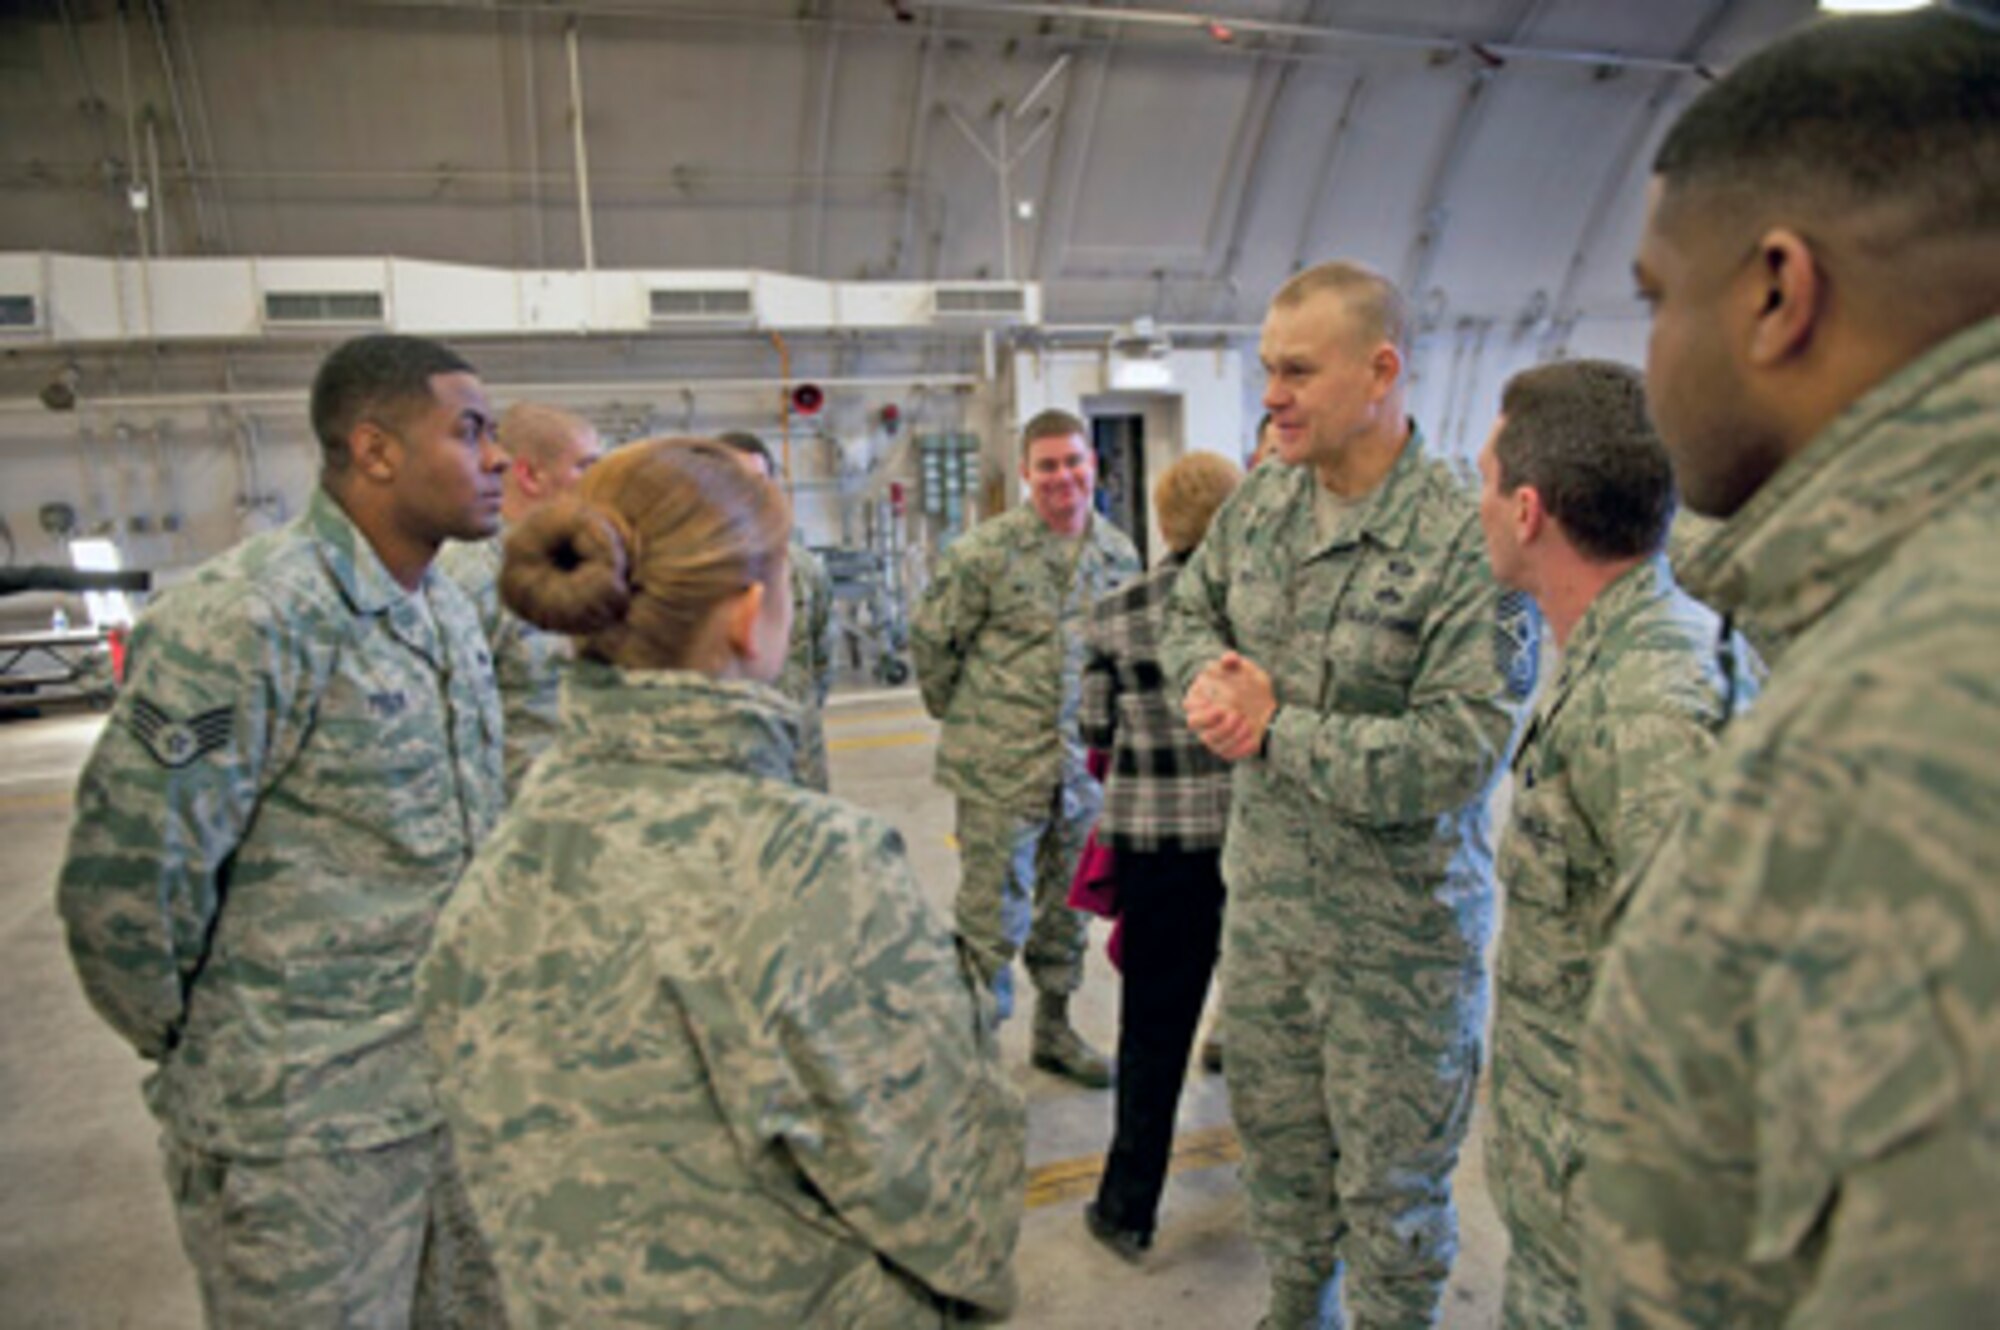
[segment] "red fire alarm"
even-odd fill
[[[806,383],[798,386],[792,391],[791,402],[794,410],[803,415],[813,415],[820,411],[825,401],[823,390],[814,384]]]

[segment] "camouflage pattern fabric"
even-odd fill
[[[1498,955],[1491,1094],[1492,1128],[1486,1139],[1489,1184],[1511,1240],[1501,1320],[1511,1330],[1557,1330],[1584,1325],[1575,1180],[1583,1165],[1575,1054],[1590,988],[1624,885],[1658,843],[1676,812],[1694,765],[1709,751],[1728,716],[1748,705],[1757,692],[1747,645],[1734,652],[1735,678],[1726,677],[1718,654],[1719,620],[1677,588],[1662,556],[1637,564],[1600,592],[1575,627],[1514,757],[1511,809],[1498,853],[1498,877],[1507,897]]]
[[[876,818],[793,783],[794,708],[773,689],[675,671],[623,672],[583,659],[567,678],[563,733],[476,862],[443,920],[418,982],[440,1088],[476,1211],[491,1240],[514,1324],[765,1327],[939,1325],[965,1307],[1004,1313],[1015,1297],[1010,1267],[1024,1190],[1022,1101],[999,1068],[987,1010],[946,929],[923,902],[896,833]]]
[[[1586,1290],[1595,1324],[1607,1326],[1989,1326],[2000,1303],[2000,1059],[2000,689],[2000,319],[1953,336],[1864,394],[1732,517],[1684,571],[1688,590],[1739,622],[1772,666],[1765,692],[1699,769],[1683,817],[1644,873],[1604,960],[1584,1039]]]
[[[1081,631],[1094,602],[1141,570],[1130,539],[1101,517],[1093,517],[1080,544],[1054,535],[1030,506],[1024,505],[981,523],[946,551],[911,620],[911,652],[926,710],[944,724],[936,761],[937,783],[960,798],[1039,818],[1056,787],[1089,780],[1078,725],[1084,650]]]
[[[432,575],[414,595],[398,585],[332,497],[317,490],[298,520],[217,557],[150,607],[132,634],[129,679],[83,772],[58,899],[73,962],[92,1005],[156,1069],[146,1084],[150,1106],[171,1135],[194,1148],[235,1159],[361,1149],[409,1140],[439,1125],[412,1000],[412,977],[440,909],[502,805],[499,708],[488,654],[469,605],[450,581]]]
[[[1337,1276],[1342,1257],[1354,1267],[1345,1305],[1363,1325],[1428,1323],[1457,1247],[1450,1184],[1478,1070],[1493,895],[1485,805],[1534,677],[1536,622],[1526,598],[1502,594],[1489,575],[1474,500],[1413,434],[1385,481],[1321,540],[1315,528],[1312,469],[1268,466],[1253,471],[1225,505],[1174,587],[1160,654],[1172,687],[1181,691],[1226,648],[1235,648],[1270,672],[1280,705],[1264,756],[1237,764],[1223,867],[1229,894],[1223,961],[1224,1068],[1243,1145],[1252,1228],[1273,1274],[1274,1314]]]
[[[440,554],[436,568],[456,582],[473,604],[491,652],[504,718],[503,762],[508,799],[514,798],[533,760],[553,741],[558,725],[559,677],[574,655],[569,637],[541,630],[507,609],[499,597],[499,583],[505,539],[504,531],[484,541],[446,543]]]
[[[161,1138],[165,1170],[183,1243],[198,1276],[208,1325],[279,1330],[343,1330],[357,1326],[437,1328],[504,1327],[506,1323],[498,1279],[453,1162],[448,1135],[437,1130],[404,1142],[367,1150],[295,1155],[275,1160],[231,1160]]]
[[[1057,788],[1041,817],[1028,817],[988,804],[957,800],[955,830],[960,852],[961,880],[955,904],[958,933],[970,963],[995,996],[1000,1020],[1010,1017],[1014,1008],[1011,961],[1025,949],[1024,961],[1035,991],[1067,995],[1081,987],[1088,936],[1088,916],[1067,906],[1069,890],[1085,842],[1102,809],[1102,791],[1095,781],[1087,779]]]
[[[800,708],[800,719],[796,761],[798,781],[804,786],[825,793],[830,781],[823,712],[833,679],[835,666],[832,580],[822,561],[794,534],[789,545],[788,568],[794,615],[786,662],[776,686]]]

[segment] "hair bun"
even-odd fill
[[[527,621],[547,630],[582,636],[595,634],[623,621],[633,596],[628,573],[634,556],[630,531],[615,513],[574,496],[566,496],[541,507],[512,530],[506,539],[500,591],[504,604]]]

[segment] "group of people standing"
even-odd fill
[[[1191,454],[1155,494],[1169,556],[1143,577],[1130,542],[1093,512],[1093,456],[1081,421],[1049,412],[1023,430],[1028,505],[979,526],[947,551],[911,632],[962,853],[955,929],[932,915],[888,824],[812,788],[784,678],[809,701],[825,684],[788,508],[754,447],[732,440],[645,440],[609,454],[558,412],[496,421],[470,365],[423,338],[363,337],[332,353],[312,389],[322,483],[296,523],[238,546],[156,601],[133,634],[128,683],[84,773],[58,898],[85,993],[143,1057],[180,1231],[214,1325],[925,1326],[1006,1315],[1024,1179],[1022,1103],[995,1055],[1020,953],[1035,991],[1032,1061],[1086,1086],[1118,1085],[1117,1130],[1088,1229],[1129,1259],[1150,1247],[1186,1060],[1218,949],[1226,1077],[1273,1330],[1432,1325],[1457,1246],[1453,1173],[1482,1071],[1496,875],[1505,897],[1492,1042],[1490,1178],[1512,1241],[1503,1314],[1508,1326],[1981,1326],[2000,1302],[2000,1088],[1990,1050],[2000,1039],[2000,705],[1992,685],[2000,616],[2000,34],[1989,16],[1940,12],[1815,26],[1744,62],[1690,106],[1659,148],[1635,276],[1654,317],[1646,375],[1595,361],[1541,365],[1508,383],[1470,495],[1404,412],[1409,315],[1393,284],[1355,263],[1303,270],[1273,297],[1260,341],[1274,457],[1249,471]],[[1065,898],[1092,826],[1118,855],[1127,963],[1116,1071],[1070,1021],[1087,931]],[[501,650],[570,661],[532,766],[502,742],[534,734],[494,685]],[[1667,566],[1676,495],[1719,525]],[[1512,798],[1495,857],[1486,809],[1505,772]]]

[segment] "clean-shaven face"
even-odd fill
[[[1084,527],[1092,507],[1095,479],[1095,458],[1086,440],[1079,434],[1041,437],[1028,441],[1023,463],[1023,475],[1030,487],[1030,503],[1049,529],[1072,534]]]

